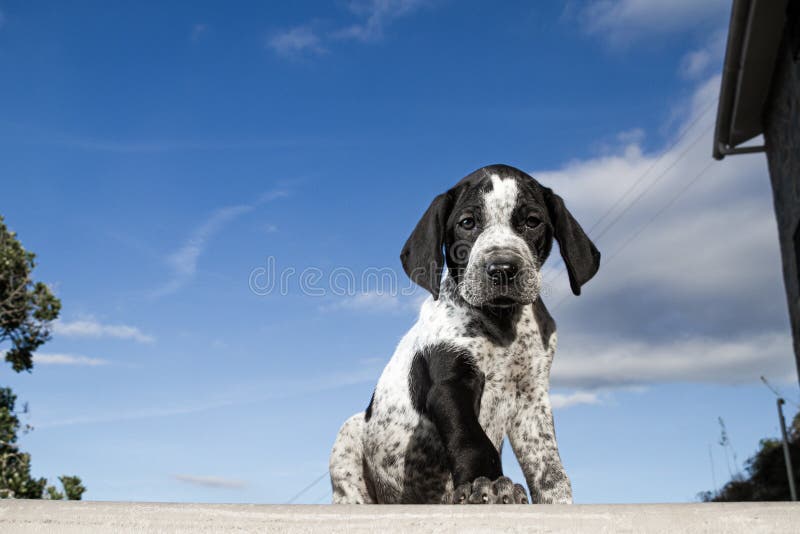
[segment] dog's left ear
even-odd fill
[[[600,263],[600,253],[578,223],[567,209],[562,199],[549,188],[545,188],[545,199],[550,219],[553,225],[555,238],[558,242],[561,254],[566,266],[572,291],[576,295],[580,295],[582,285],[589,281],[598,271]]]
[[[402,249],[400,257],[404,270],[411,280],[427,290],[433,295],[434,299],[438,299],[442,274],[444,266],[444,259],[443,248],[445,235],[446,223],[452,204],[450,193],[443,193],[435,198],[418,223]]]

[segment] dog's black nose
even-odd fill
[[[518,267],[516,263],[512,261],[503,259],[491,262],[487,265],[486,270],[487,274],[492,282],[497,285],[507,285],[512,282],[518,271]]]

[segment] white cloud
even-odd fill
[[[274,34],[267,43],[280,57],[295,57],[305,54],[321,55],[329,52],[326,43],[336,40],[353,40],[364,43],[377,42],[383,38],[387,27],[397,19],[411,14],[430,2],[423,0],[353,0],[347,4],[347,8],[355,21],[323,34],[319,33],[312,24],[306,24],[287,29]]]
[[[363,42],[377,41],[383,38],[385,27],[398,18],[411,14],[426,3],[422,0],[369,0],[365,2],[352,2],[349,7],[353,13],[363,20],[334,32],[334,36],[338,38],[353,39]]]
[[[382,364],[381,360],[376,358],[366,358],[351,369],[338,372],[330,372],[302,378],[291,378],[287,377],[273,380],[255,380],[238,384],[234,387],[221,391],[215,391],[212,397],[195,397],[201,402],[171,406],[156,405],[149,407],[138,407],[132,410],[115,410],[91,414],[87,413],[67,417],[35,422],[35,426],[39,429],[66,426],[101,424],[148,419],[180,416],[276,399],[289,398],[314,392],[328,391],[355,384],[374,383],[380,375]]]
[[[196,274],[199,258],[204,253],[209,241],[227,225],[244,214],[250,213],[263,204],[288,195],[287,191],[277,190],[264,193],[254,202],[250,204],[237,205],[220,208],[212,213],[209,218],[196,228],[182,246],[167,256],[166,260],[172,271],[172,278],[163,286],[150,293],[151,297],[156,298],[171,294],[177,291],[187,284]]]
[[[779,382],[797,379],[788,321],[770,182],[764,154],[733,156],[717,163],[711,156],[716,103],[720,80],[716,75],[698,84],[687,102],[681,106],[678,132],[661,151],[651,153],[642,149],[642,133],[632,130],[617,136],[622,145],[612,152],[571,162],[555,170],[530,172],[542,183],[558,192],[603,253],[600,271],[577,298],[572,296],[556,248],[545,266],[545,300],[559,327],[559,347],[553,367],[553,386],[579,390],[583,394],[558,397],[559,406],[599,400],[595,391],[640,385],[683,382],[726,384],[756,383],[761,373]],[[333,309],[380,311],[402,309],[402,301],[385,295],[367,294],[335,304]]]
[[[551,393],[550,399],[553,409],[562,409],[578,405],[585,404],[593,405],[594,404],[600,404],[601,400],[598,393],[587,391],[576,391],[569,394]]]
[[[417,312],[424,301],[427,297],[427,293],[418,293],[407,296],[402,296],[389,292],[368,291],[349,296],[342,296],[331,302],[322,305],[318,308],[324,312],[344,310],[363,312]]]
[[[698,383],[731,384],[756,383],[761,375],[769,376],[778,381],[789,382],[797,380],[790,333],[786,331],[730,339],[694,336],[688,338],[660,342],[626,339],[603,339],[598,336],[579,336],[568,346],[560,349],[553,367],[552,382],[559,387],[597,388],[670,383]]]
[[[248,483],[246,481],[213,476],[201,476],[182,474],[175,474],[173,476],[176,480],[193,485],[207,487],[225,489],[241,489],[247,487]]]
[[[36,427],[41,429],[54,427],[113,423],[118,422],[186,415],[216,409],[223,408],[233,405],[234,401],[219,400],[191,405],[168,407],[148,407],[127,411],[122,411],[117,410],[112,413],[102,413],[78,415],[60,419],[47,420],[36,423]]]
[[[253,211],[254,207],[250,205],[224,207],[216,211],[199,227],[195,231],[182,247],[169,256],[168,261],[178,275],[191,276],[195,274],[198,258],[205,248],[208,239],[219,231],[224,225],[243,214]]]
[[[707,74],[712,67],[716,71],[720,71],[723,62],[726,44],[727,33],[724,31],[718,31],[713,33],[706,45],[695,50],[689,52],[683,57],[680,67],[680,73],[682,77],[689,79],[697,79]]]
[[[554,251],[543,275],[549,290],[545,300],[559,327],[559,347],[552,371],[555,386],[586,389],[674,382],[699,382],[723,384],[755,383],[762,373],[782,381],[796,378],[781,272],[781,265],[770,183],[764,154],[735,156],[718,163],[711,158],[715,103],[720,81],[718,75],[700,83],[684,108],[683,127],[687,134],[668,143],[663,153],[646,153],[635,136],[616,153],[574,161],[555,171],[531,172],[537,179],[560,194],[604,255],[598,275],[585,287],[580,297],[571,296],[558,254]]]
[[[614,44],[623,44],[643,36],[689,30],[710,21],[720,26],[726,23],[730,8],[730,2],[725,0],[596,0],[584,4],[578,11],[578,16],[586,31],[591,34],[595,34]]]
[[[700,48],[686,54],[681,62],[681,72],[684,77],[689,78],[695,78],[705,72],[712,61],[712,56],[710,52],[707,48]]]
[[[64,354],[40,354],[36,353],[33,357],[34,364],[39,365],[55,365],[78,366],[95,366],[106,365],[109,363],[107,360],[78,355]]]
[[[393,311],[401,308],[401,302],[398,296],[387,293],[367,292],[347,297],[343,297],[337,302],[331,305],[329,309],[342,309],[366,311]]]
[[[292,57],[307,53],[318,55],[326,53],[326,49],[322,45],[321,40],[313,28],[307,25],[299,26],[277,33],[270,38],[268,44],[278,55],[285,57]]]
[[[120,339],[129,339],[143,343],[151,343],[155,341],[154,337],[144,333],[139,329],[135,327],[127,325],[119,325],[103,324],[90,318],[71,322],[58,320],[53,325],[53,331],[56,335],[71,337],[88,337],[97,338],[108,337]]]

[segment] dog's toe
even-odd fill
[[[498,504],[511,504],[515,502],[514,497],[514,483],[507,477],[504,476],[497,479],[492,485],[492,490],[494,497],[494,502]]]
[[[485,477],[478,477],[472,484],[472,490],[469,499],[469,504],[490,504],[494,502],[493,485],[492,481]]]
[[[494,502],[497,504],[528,504],[526,491],[522,485],[513,483],[508,477],[503,476],[497,479],[492,486],[492,492],[494,496]]]
[[[513,502],[517,504],[528,504],[529,502],[525,488],[520,484],[514,484],[514,488],[513,493],[514,498]]]
[[[502,476],[493,481],[485,477],[479,477],[472,482],[459,485],[450,495],[445,495],[441,502],[456,504],[528,504],[527,491],[519,484],[515,484],[508,477]]]
[[[453,492],[449,497],[445,496],[445,501],[454,504],[469,504],[469,498],[472,492],[472,483],[464,483],[455,488]]]

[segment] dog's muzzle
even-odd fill
[[[473,306],[503,306],[532,303],[537,297],[540,287],[540,276],[536,259],[530,253],[524,243],[511,238],[500,245],[497,240],[483,242],[479,239],[472,251],[460,285],[460,291],[463,298]]]
[[[490,259],[486,266],[486,273],[491,283],[496,287],[503,288],[507,288],[514,283],[516,276],[520,269],[520,262],[513,258],[507,257]]]

